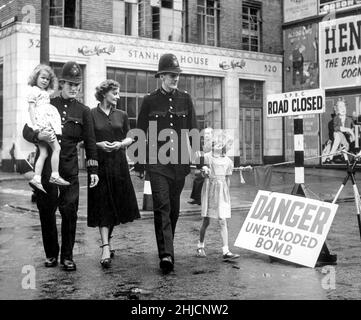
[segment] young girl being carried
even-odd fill
[[[230,176],[232,175],[233,167],[234,166],[232,161],[226,154],[227,147],[232,144],[232,139],[224,133],[222,132],[219,134],[214,134],[212,144],[212,151],[204,155],[204,161],[205,165],[202,169],[205,177],[205,181],[202,188],[201,205],[202,205],[201,214],[203,220],[200,232],[200,237],[197,250],[197,256],[202,257],[206,257],[204,241],[206,230],[210,223],[210,219],[217,219],[219,223],[223,246],[222,245],[223,259],[225,260],[234,259],[239,257],[239,254],[234,254],[229,250],[228,239],[227,218],[231,218],[231,207],[229,185],[230,187]]]
[[[33,71],[29,79],[28,85],[30,85],[27,100],[29,104],[29,111],[31,124],[27,124],[35,130],[41,131],[46,130],[52,130],[56,136],[60,136],[62,134],[61,125],[61,120],[59,112],[54,106],[50,104],[50,97],[49,95],[54,89],[56,82],[56,77],[52,69],[46,65],[40,64]],[[52,142],[39,141],[38,145],[39,151],[39,156],[35,164],[35,175],[29,183],[32,188],[46,192],[41,182],[41,176],[46,158],[48,157],[48,146],[52,149],[51,162],[52,173],[49,182],[62,186],[66,186],[71,184],[59,176],[59,157],[61,148],[56,137]]]

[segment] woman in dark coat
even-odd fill
[[[112,80],[105,80],[97,87],[95,96],[100,103],[97,107],[91,110],[98,150],[99,174],[99,182],[97,186],[88,190],[88,218],[87,222],[89,227],[99,227],[102,243],[102,257],[100,262],[102,266],[106,268],[110,266],[111,258],[114,254],[114,250],[111,250],[110,243],[111,236],[114,226],[124,223],[131,222],[136,219],[140,218],[136,197],[130,176],[126,155],[126,147],[132,143],[132,139],[126,137],[129,127],[128,114],[115,108],[119,97],[119,83]]]

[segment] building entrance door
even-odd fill
[[[248,164],[262,164],[263,146],[262,132],[263,128],[263,122],[262,118],[263,114],[262,110],[263,104],[263,83],[258,81],[240,80],[240,104],[239,121],[240,161],[241,164],[247,163]]]

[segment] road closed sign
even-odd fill
[[[275,193],[266,191],[259,191],[254,201],[236,240],[235,245],[236,246],[292,262],[309,267],[314,267],[326,238],[339,205],[301,197],[279,193]]]
[[[325,112],[325,91],[321,89],[315,89],[311,90],[298,91],[276,94],[272,94],[267,96],[267,116],[270,117],[295,116],[306,115],[310,114],[323,113]]]

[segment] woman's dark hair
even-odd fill
[[[103,102],[106,92],[107,93],[112,90],[121,88],[120,87],[120,85],[117,81],[111,80],[106,80],[102,82],[96,88],[95,98],[100,102]]]

